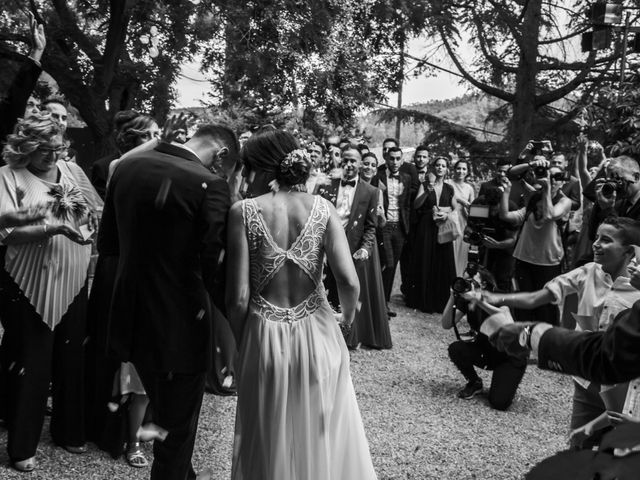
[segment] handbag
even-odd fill
[[[437,242],[441,244],[452,242],[460,236],[460,231],[458,219],[458,214],[455,210],[449,212],[447,219],[442,223],[438,225],[438,229]],[[445,207],[440,207],[440,210],[443,211]]]

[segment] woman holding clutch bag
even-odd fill
[[[438,243],[438,230],[458,208],[453,187],[445,182],[448,167],[446,158],[440,156],[432,163],[432,171],[426,175],[425,181],[419,188],[414,204],[418,220],[411,265],[414,269],[413,275],[414,283],[411,287],[408,297],[408,306],[419,309],[427,313],[442,313],[449,297],[449,288],[456,275],[456,269],[454,257],[453,241]]]
[[[10,211],[46,204],[50,207],[45,219],[30,225],[0,228],[0,239],[7,248],[0,284],[0,308],[3,313],[4,332],[0,360],[0,389],[6,392],[7,407],[8,453],[13,466],[21,472],[35,469],[35,455],[43,424],[50,381],[52,385],[53,409],[50,428],[53,441],[73,453],[84,453],[83,369],[87,294],[87,274],[91,251],[90,240],[82,231],[87,231],[87,224],[95,225],[95,211],[103,204],[81,168],[65,159],[67,144],[57,123],[47,113],[33,115],[19,121],[14,134],[8,136],[2,155],[7,165],[0,169],[0,216]]]

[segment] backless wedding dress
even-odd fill
[[[237,370],[238,398],[232,472],[232,480],[372,480],[376,479],[349,369],[349,355],[339,327],[327,301],[321,279],[324,259],[323,239],[330,213],[327,202],[317,195],[304,227],[287,251],[277,245],[270,233],[257,203],[251,199],[243,201],[242,209],[250,253],[250,279],[251,299],[243,338],[240,346]],[[285,308],[274,305],[261,296],[261,292],[286,262],[292,262],[312,280],[315,289],[294,308]]]

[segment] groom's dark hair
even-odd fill
[[[229,157],[235,164],[239,159],[239,153],[240,147],[235,133],[229,128],[220,124],[206,124],[199,126],[192,138],[204,137],[208,137],[213,139],[220,143],[224,144],[229,149]]]

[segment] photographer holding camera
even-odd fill
[[[451,360],[468,382],[458,394],[460,399],[470,399],[483,391],[483,384],[474,367],[493,371],[488,397],[489,405],[496,410],[506,410],[511,404],[527,366],[526,358],[510,356],[499,351],[490,344],[487,336],[480,332],[480,326],[488,315],[479,308],[474,308],[460,295],[473,289],[494,290],[495,281],[487,270],[470,262],[465,272],[465,276],[457,278],[452,284],[452,292],[444,311],[441,321],[443,329],[454,328],[458,340],[449,345],[448,352]],[[471,341],[461,340],[456,326],[465,316],[470,327],[475,334]]]
[[[505,179],[505,187],[500,206],[500,219],[522,227],[514,249],[515,265],[515,274],[519,289],[523,291],[533,291],[541,289],[550,280],[561,274],[561,263],[564,256],[560,227],[557,222],[565,217],[571,211],[571,200],[562,193],[565,175],[561,170],[549,167],[548,161],[542,159],[533,161],[531,165],[535,179],[536,192],[529,196],[526,206],[512,212],[508,211],[508,201],[511,189],[510,183]],[[533,310],[518,310],[516,314],[519,321],[527,321],[542,317],[554,325],[558,325],[558,313],[555,306],[544,305]]]
[[[589,238],[593,241],[598,227],[606,217],[613,215],[627,217],[640,221],[640,167],[637,157],[630,155],[622,155],[611,159],[598,175],[584,190],[585,197],[595,202],[589,224]]]
[[[470,244],[469,260],[478,262],[485,266],[495,279],[497,290],[503,292],[511,291],[514,266],[513,250],[516,240],[518,228],[511,223],[500,219],[500,202],[504,188],[487,185],[484,190],[484,194],[473,201],[469,209],[468,223],[462,240]],[[509,200],[509,211],[517,210],[517,205]]]

